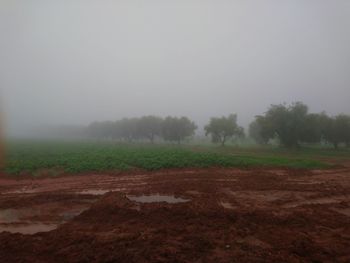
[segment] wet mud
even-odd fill
[[[330,170],[254,169],[202,169],[168,170],[153,172],[138,172],[111,174],[91,174],[39,179],[24,179],[18,180],[8,177],[0,178],[0,262],[350,262],[350,168],[345,167]]]

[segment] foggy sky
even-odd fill
[[[27,127],[40,124],[86,124],[95,120],[115,120],[120,118],[153,114],[162,116],[171,115],[187,115],[201,125],[205,124],[210,117],[237,113],[239,123],[245,126],[253,119],[254,115],[263,113],[269,105],[284,102],[302,101],[309,105],[312,112],[326,111],[330,114],[350,113],[350,0],[180,0],[117,0],[113,1],[65,0],[0,0],[0,101],[10,131],[24,131]]]

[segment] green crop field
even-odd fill
[[[7,154],[5,172],[9,174],[19,175],[23,173],[37,175],[44,169],[52,171],[52,175],[57,174],[57,171],[69,173],[76,173],[110,171],[114,171],[134,169],[154,170],[168,168],[203,167],[239,167],[244,168],[261,166],[270,167],[311,168],[326,168],[330,166],[323,162],[310,158],[305,157],[301,158],[286,156],[272,155],[249,153],[249,151],[238,151],[233,155],[232,149],[218,150],[221,148],[205,147],[201,147],[199,152],[198,147],[192,146],[159,145],[141,144],[102,143],[92,142],[57,142],[49,141],[45,142],[31,141],[11,141],[7,147]]]

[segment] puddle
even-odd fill
[[[77,216],[89,208],[87,206],[86,208],[78,209],[74,210],[66,211],[60,214],[60,217],[62,217],[62,221],[65,222],[70,220]]]
[[[0,210],[0,224],[19,223],[27,221],[25,220],[23,219],[33,218],[31,217],[41,216],[41,210],[39,209],[32,209],[22,208],[20,209],[8,209]]]
[[[114,189],[94,189],[84,190],[76,193],[81,194],[98,195],[103,195],[108,192],[121,191],[125,190],[125,188],[118,188]]]
[[[5,232],[27,234],[33,234],[41,232],[47,232],[55,229],[59,226],[56,224],[48,224],[38,223],[35,223],[31,224],[12,224],[8,226],[6,225],[0,225],[0,232]]]
[[[29,188],[30,189],[25,188],[21,188],[23,189],[15,190],[6,191],[2,194],[28,194],[37,193],[38,191],[37,189],[33,189]]]
[[[228,209],[234,209],[234,207],[231,203],[227,202],[225,202],[221,201],[220,204],[223,208]]]
[[[301,201],[297,202],[294,202],[284,205],[285,208],[292,208],[304,205],[319,205],[334,204],[339,203],[344,200],[334,197],[336,198],[322,198],[310,200]]]
[[[0,210],[0,233],[6,231],[11,233],[34,234],[40,232],[47,232],[52,230],[58,227],[58,225],[62,224],[72,219],[87,209],[89,208],[87,206],[83,208],[77,208],[69,210],[66,210],[60,213],[58,212],[51,213],[50,210],[46,211],[42,209],[8,209]]]
[[[318,185],[322,184],[322,182],[310,181],[303,181],[291,179],[289,180],[288,181],[288,182],[293,183],[304,185]]]
[[[112,191],[113,190],[108,190],[96,189],[92,189],[90,190],[86,190],[78,192],[80,194],[98,195],[102,195],[108,192]]]
[[[0,210],[0,223],[12,223],[17,222],[19,221],[19,217],[18,210],[14,209],[6,209],[4,210]]]
[[[152,203],[157,202],[176,203],[182,203],[190,201],[189,199],[177,198],[171,195],[161,195],[157,194],[155,195],[151,195],[133,196],[127,196],[128,199],[134,201],[142,203]]]

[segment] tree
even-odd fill
[[[250,125],[250,136],[255,139],[258,143],[265,143],[270,139],[277,137],[280,141],[281,144],[287,147],[298,147],[300,143],[316,143],[323,140],[332,144],[336,149],[342,143],[343,143],[350,147],[350,116],[342,114],[334,117],[330,117],[325,113],[323,112],[319,114],[309,114],[307,106],[300,102],[296,102],[287,107],[285,104],[273,105],[272,104],[264,116],[256,116],[256,118]]]
[[[288,106],[284,104],[272,105],[270,107],[264,116],[257,116],[255,120],[251,125],[250,135],[257,141],[265,143],[270,139],[277,137],[282,145],[290,148],[294,147],[298,147],[301,142],[317,142],[321,140],[321,133],[319,130],[319,115],[315,114],[308,114],[308,107],[299,101]]]
[[[236,114],[232,114],[227,117],[224,116],[220,118],[214,118],[216,117],[211,118],[209,124],[205,126],[205,128],[206,136],[210,134],[211,136],[212,142],[216,143],[220,143],[223,147],[224,146],[226,141],[233,136],[240,137],[244,135],[244,129],[237,124],[237,116]]]
[[[3,121],[3,117],[0,113],[0,169],[1,171],[4,167],[4,158],[5,160],[4,151],[5,153],[4,148],[5,148],[4,143],[4,135],[3,124],[4,126]]]
[[[162,129],[162,135],[165,141],[174,141],[180,144],[182,140],[186,138],[187,137],[194,135],[194,133],[197,128],[197,127],[194,122],[190,120],[186,117],[176,118],[178,117],[173,117],[167,116],[163,122]]]
[[[161,136],[162,132],[162,125],[163,119],[159,117],[153,116],[142,116],[138,121],[138,130],[139,134],[141,137],[149,139],[151,143],[153,143],[156,136]]]
[[[323,138],[323,132],[324,122],[323,120],[325,115],[324,113],[318,114],[313,113],[315,114],[308,114],[305,118],[304,126],[302,130],[300,140],[303,142],[312,143],[316,143],[320,142]]]
[[[350,117],[349,115],[341,114],[336,116],[337,129],[339,129],[339,135],[341,142],[342,142],[348,147],[350,147]]]
[[[305,125],[307,121],[308,107],[304,104],[300,102],[296,102],[289,106],[283,104],[277,105],[272,105],[266,113],[265,116],[267,122],[270,128],[270,134],[275,134],[279,139],[281,144],[289,148],[294,147],[298,147],[302,139]]]
[[[345,115],[341,114],[334,117],[332,117],[324,116],[323,124],[323,135],[325,140],[333,145],[335,149],[338,149],[340,143],[345,143],[348,147],[350,143],[350,116]]]
[[[257,115],[259,116],[256,116],[254,121],[250,124],[249,129],[249,136],[255,140],[258,144],[266,144],[268,143],[270,139],[274,137],[274,132],[271,128],[269,124],[269,123],[264,116],[263,116]]]

